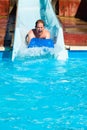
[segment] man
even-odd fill
[[[42,20],[37,20],[35,24],[35,29],[30,30],[27,35],[26,38],[27,43],[29,43],[32,38],[36,38],[49,39],[50,38],[50,34],[48,30],[45,29],[44,25],[44,21]]]

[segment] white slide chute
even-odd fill
[[[14,60],[17,55],[19,55],[20,52],[23,52],[26,47],[25,39],[26,35],[30,29],[34,28],[35,26],[35,22],[39,19],[40,19],[44,20],[46,27],[50,32],[51,34],[51,38],[55,41],[54,54],[56,58],[57,56],[57,59],[63,59],[63,60],[67,59],[68,55],[66,50],[65,49],[63,34],[62,26],[61,25],[57,17],[56,16],[51,4],[51,1],[49,0],[18,0],[17,10],[16,19],[15,33],[14,38],[13,49],[12,60]]]

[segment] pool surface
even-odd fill
[[[56,60],[53,56],[47,55],[48,56],[32,57],[24,57],[18,58],[13,62],[10,61],[12,60],[3,60],[0,64],[0,130],[86,130],[87,128],[87,86],[86,88],[87,80],[87,58],[75,58],[70,57],[67,61],[60,61]]]

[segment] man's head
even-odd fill
[[[43,20],[37,20],[35,26],[37,33],[39,33],[39,34],[43,32],[44,28],[44,24],[45,25]]]

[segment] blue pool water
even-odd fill
[[[9,60],[3,60],[0,64],[0,130],[87,130],[87,86],[86,88],[87,80],[87,59],[81,58],[70,58],[66,61],[60,61],[56,60],[53,56],[42,56],[40,57],[27,57],[17,58],[13,63]]]

